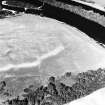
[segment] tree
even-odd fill
[[[6,82],[5,81],[1,81],[0,84],[0,93],[2,93],[3,92],[5,87],[6,87]]]
[[[48,81],[51,83],[55,83],[55,78],[56,77],[52,76],[48,78],[50,79]]]

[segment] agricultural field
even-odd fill
[[[13,105],[55,105],[62,105],[86,96],[86,97],[95,91],[104,87],[105,87],[105,49],[104,44],[100,45],[100,43],[81,30],[79,30],[76,26],[69,24],[69,26],[66,22],[57,20],[50,17],[46,17],[44,14],[40,15],[28,13],[25,11],[16,11],[15,10],[16,14],[9,11],[10,10],[1,11],[0,24],[0,101],[3,100],[2,104]],[[83,29],[87,28],[89,33],[94,30],[96,31],[92,33],[95,33],[102,38],[102,35],[104,35],[104,31],[101,29],[104,29],[105,25],[105,17],[99,13],[92,11],[85,10],[85,8],[81,8],[80,6],[70,5],[59,2],[53,3],[55,2],[46,2],[45,9],[49,9],[42,12],[47,11],[49,14],[57,17],[59,14],[63,18],[66,16],[71,16],[64,19],[63,20],[69,19],[68,20],[75,23],[78,21],[79,24],[75,24],[80,28],[83,24]],[[30,3],[25,4],[22,2],[20,7],[24,8],[33,9],[34,5],[29,5]],[[90,24],[88,20],[95,21],[94,25]],[[96,24],[103,28],[97,28],[98,30],[94,29],[98,26]],[[95,26],[90,29],[89,24]],[[85,17],[87,20],[83,19],[79,17]],[[51,12],[51,10],[55,10],[55,12]],[[12,7],[15,3],[17,2],[13,2]],[[61,12],[58,12],[60,8]],[[73,13],[75,18],[71,14]],[[92,3],[94,2],[88,1]],[[53,8],[58,7],[55,9]]]
[[[1,99],[3,98],[10,97],[14,97],[22,94],[24,88],[34,84],[35,85],[34,90],[42,85],[44,86],[49,82],[47,82],[49,77],[52,76],[58,78],[57,81],[61,81],[67,85],[70,86],[75,83],[75,79],[73,75],[71,79],[70,80],[71,85],[68,85],[69,83],[68,79],[63,77],[59,78],[66,72],[71,72],[76,75],[81,72],[85,72],[88,70],[96,70],[99,68],[104,68],[105,66],[105,49],[102,47],[91,38],[77,29],[67,25],[65,23],[55,20],[44,17],[36,16],[35,15],[23,14],[23,15],[15,17],[10,18],[6,18],[0,21],[1,25],[0,30],[1,34],[0,39],[1,44],[0,49],[1,49],[0,58],[0,74],[1,82],[5,80],[7,88],[3,89],[2,84],[0,89],[5,91],[1,92]]]

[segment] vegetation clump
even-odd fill
[[[54,104],[59,105],[61,105],[69,102],[79,98],[82,97],[83,97],[90,94],[98,89],[103,88],[101,87],[105,87],[105,70],[101,69],[99,69],[96,71],[90,70],[86,72],[78,73],[75,78],[76,80],[76,82],[71,86],[67,86],[63,83],[59,81],[58,80],[57,82],[55,77],[50,77],[48,81],[48,85],[47,86],[43,86],[43,85],[38,88],[35,90],[29,87],[24,89],[23,99],[21,100],[20,101],[19,97],[11,100],[6,101],[8,102],[8,105],[56,105]],[[67,79],[69,73],[65,73],[67,74]],[[71,73],[70,74],[71,76]]]

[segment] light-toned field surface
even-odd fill
[[[105,88],[101,88],[103,89],[100,89],[87,96],[77,100],[70,102],[72,103],[64,104],[67,105],[105,105]]]
[[[93,40],[78,30],[63,23],[61,23],[52,19],[50,19],[42,17],[30,15],[22,15],[24,16],[20,16],[6,19],[0,20],[0,71],[7,70],[11,68],[15,68],[15,70],[19,70],[22,66],[22,68],[30,67],[34,67],[38,66],[41,73],[46,73],[46,72],[54,74],[58,74],[67,71],[77,72],[81,72],[85,70],[93,69],[97,69],[101,67],[104,68],[105,66],[105,49],[100,46]]]
[[[75,1],[89,6],[100,10],[105,12],[105,7],[104,9],[105,5],[105,1],[103,0],[72,0]],[[92,2],[94,3],[91,3]]]
[[[100,5],[104,5],[105,6],[105,1],[104,0],[92,0],[93,1],[96,3]],[[91,1],[91,0],[90,0]]]
[[[99,68],[105,68],[105,49],[99,45],[92,39],[90,38],[85,34],[78,30],[77,29],[58,21],[49,18],[32,15],[24,15],[15,17],[3,19],[0,20],[0,80],[5,80],[7,84],[7,85],[6,89],[13,92],[13,96],[20,95],[24,88],[32,84],[35,84],[36,88],[40,85],[46,83],[48,77],[52,75],[55,76],[60,76],[66,72],[68,72],[67,71],[76,73],[85,71],[90,70],[95,70]],[[7,99],[1,95],[0,100],[3,99]]]

